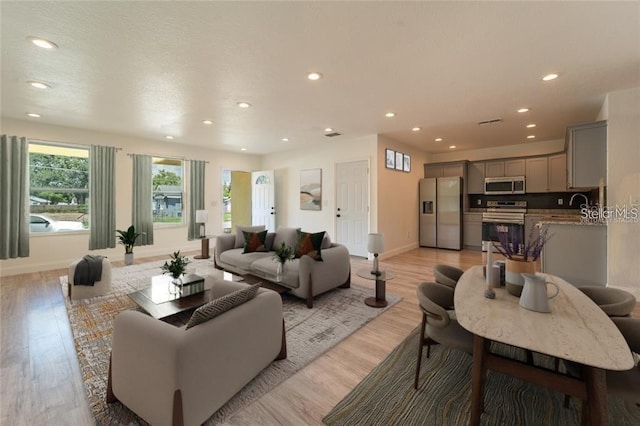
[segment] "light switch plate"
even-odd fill
[[[482,202],[479,198],[477,201],[477,205],[481,205],[482,203]]]
[[[558,205],[563,205],[563,200],[562,198],[559,198],[557,199]]]

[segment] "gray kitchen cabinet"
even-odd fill
[[[463,243],[465,248],[481,250],[482,242],[482,213],[463,213]]]
[[[561,192],[567,190],[567,156],[563,152],[562,154],[552,155],[548,157],[548,188],[549,192]]]
[[[526,168],[525,179],[526,177],[525,185],[526,193],[540,193],[549,191],[548,178],[548,157],[533,157],[526,159]]]
[[[526,159],[523,158],[519,159],[505,160],[504,163],[504,176],[508,177],[519,176],[525,176],[526,168],[525,164],[525,160]]]
[[[470,194],[483,194],[484,192],[485,163],[486,162],[471,162],[467,164],[467,192]]]
[[[501,177],[505,176],[505,172],[504,161],[486,161],[485,164],[485,177]]]
[[[465,178],[466,162],[453,162],[451,163],[439,163],[425,164],[424,168],[425,172],[425,178],[453,177],[459,176]]]
[[[605,286],[607,282],[607,226],[603,224],[593,225],[588,225],[577,223],[549,223],[549,231],[551,238],[544,247],[542,254],[542,272],[555,275],[578,287],[588,285]]]
[[[597,122],[567,127],[568,188],[580,188],[597,187],[601,178],[605,179],[606,185],[606,150],[607,128],[606,120]]]
[[[525,233],[524,231],[525,244],[529,244],[531,239],[535,240],[539,235],[539,229],[535,226],[543,219],[544,215],[526,214],[525,217]],[[533,228],[533,235],[531,232]]]
[[[437,178],[442,177],[442,167],[440,164],[436,164],[432,165],[426,164],[425,167],[425,178]]]

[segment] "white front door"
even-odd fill
[[[274,170],[262,171],[252,172],[252,225],[264,225],[267,230],[271,232],[275,232],[275,193]]]
[[[336,242],[346,245],[351,255],[368,257],[367,242],[369,226],[369,175],[368,160],[338,163],[336,170]]]

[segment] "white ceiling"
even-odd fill
[[[156,139],[160,143],[199,145],[219,149],[261,154],[380,133],[431,152],[443,152],[452,144],[462,150],[527,142],[526,136],[533,133],[538,141],[564,138],[566,125],[595,120],[607,92],[640,86],[640,2],[156,2],[1,2],[2,116]],[[50,52],[28,43],[28,36],[41,36],[58,44],[59,49]],[[25,83],[31,79],[51,84],[50,90],[38,90]],[[501,117],[504,123],[481,128],[475,122]],[[319,71],[325,77],[313,83],[305,78],[309,71]],[[323,128],[331,127],[344,135],[328,140]],[[543,83],[540,77],[554,71],[561,76],[555,81]],[[238,109],[237,101],[251,102],[252,108]],[[530,106],[531,112],[517,115],[516,108]],[[27,118],[26,112],[40,113],[41,119]],[[397,112],[395,119],[384,118],[387,111]],[[532,132],[524,127],[530,122],[538,125]],[[210,127],[202,123],[206,118],[215,121]],[[164,135],[174,135],[174,141],[165,141]],[[423,130],[411,132],[415,125]]]

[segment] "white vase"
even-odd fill
[[[125,264],[128,265],[132,265],[134,262],[134,254],[132,253],[125,253],[124,260]]]
[[[276,282],[281,282],[283,277],[284,271],[284,264],[283,262],[279,262],[277,263],[276,276]]]

